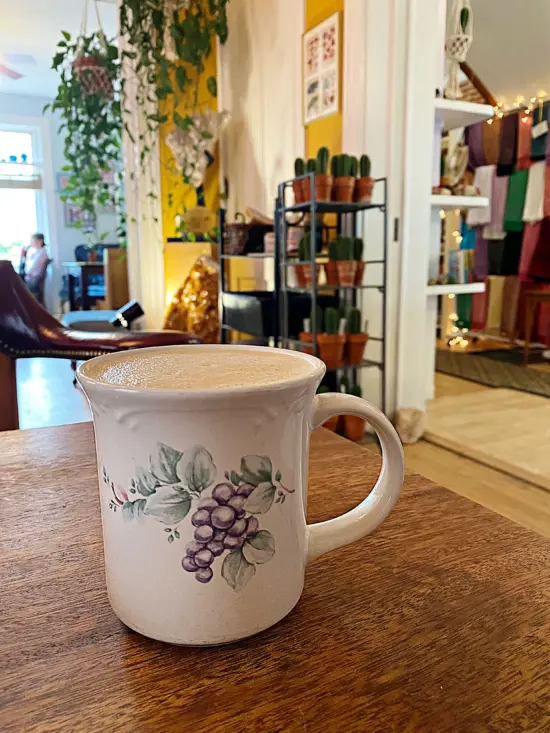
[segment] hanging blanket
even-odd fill
[[[496,165],[499,159],[500,143],[500,138],[502,118],[497,117],[493,117],[490,124],[486,121],[483,125],[483,148],[486,160],[488,165]]]
[[[500,328],[503,335],[513,338],[516,332],[517,315],[519,302],[520,288],[520,282],[517,276],[506,277],[504,287]],[[513,236],[517,236],[515,232]]]
[[[530,263],[528,273],[530,278],[539,282],[550,282],[550,220],[544,219],[540,224],[540,231]]]
[[[510,177],[504,217],[503,227],[505,231],[522,231],[524,226],[523,216],[528,178],[528,170],[516,170]]]
[[[491,202],[493,187],[493,182],[496,172],[496,165],[490,165],[476,168],[474,179],[474,184],[479,191],[480,195],[489,199],[489,205],[485,207],[470,208],[467,215],[467,222],[469,226],[479,226],[489,224],[491,219]]]
[[[548,133],[545,133],[535,138],[531,137],[531,150],[530,155],[531,161],[536,161],[545,160],[546,156],[546,150],[548,139]],[[532,119],[532,128],[534,129],[536,125],[543,121],[549,121],[550,102],[545,102],[543,105],[537,104],[531,113]]]
[[[502,119],[500,141],[499,156],[497,168],[497,176],[508,176],[514,171],[516,164],[517,152],[519,114],[517,112],[506,115]]]
[[[528,183],[526,191],[526,196],[523,215],[524,222],[533,223],[542,220],[544,213],[545,175],[546,162],[543,160],[533,164],[528,172]]]
[[[531,140],[532,116],[523,114],[518,125],[518,133],[517,156],[516,170],[525,169],[529,169],[531,162],[530,158],[531,150]]]
[[[501,263],[501,270],[499,274],[507,276],[518,274],[523,238],[523,232],[507,232],[503,245],[503,251]]]
[[[491,218],[489,223],[484,229],[484,237],[488,239],[504,239],[505,235],[503,228],[503,222],[509,182],[509,176],[502,177],[494,176],[492,182],[491,207]]]
[[[466,128],[466,143],[468,147],[469,154],[468,167],[473,170],[478,168],[487,164],[483,147],[483,129],[485,125],[485,122],[480,122]]]
[[[540,234],[541,222],[531,224],[526,224],[524,232],[521,253],[519,268],[519,277],[522,282],[529,282],[530,280],[529,273],[534,252],[535,252]]]
[[[489,276],[487,284],[489,292],[488,303],[486,329],[500,334],[500,327],[501,321],[505,278],[500,276]]]
[[[489,273],[488,253],[488,242],[483,236],[483,231],[481,227],[477,227],[476,230],[474,264],[473,273],[475,281],[484,281]]]

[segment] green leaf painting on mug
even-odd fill
[[[138,499],[135,501],[127,501],[123,504],[122,508],[122,512],[124,520],[128,521],[141,518],[143,516],[146,503],[146,499]]]
[[[265,482],[259,484],[252,492],[245,503],[246,511],[252,514],[264,514],[269,511],[273,503],[276,492],[276,487],[270,482]]]
[[[150,495],[147,499],[144,514],[152,517],[170,527],[177,524],[183,520],[188,513],[191,506],[191,498],[188,492],[173,486],[167,485],[159,487],[154,494]]]
[[[179,460],[176,471],[179,480],[193,492],[200,493],[214,482],[216,475],[216,468],[213,461],[212,455],[202,446],[196,445],[186,451]]]
[[[136,477],[133,485],[134,485],[137,492],[146,497],[155,492],[156,488],[161,485],[161,482],[151,473],[139,466],[136,471]]]
[[[177,474],[176,467],[183,454],[167,445],[159,442],[157,446],[156,454],[150,456],[150,464],[151,472],[156,479],[162,483],[172,484],[180,482]]]
[[[268,456],[254,455],[246,455],[241,460],[241,475],[244,481],[253,485],[257,486],[262,483],[267,482],[272,483],[272,464],[271,460]]]
[[[242,548],[243,554],[248,562],[256,564],[262,564],[270,560],[275,553],[275,542],[271,533],[265,530],[261,530],[253,537],[246,540]]]
[[[256,569],[253,563],[248,562],[241,550],[237,549],[229,553],[224,559],[221,572],[222,576],[234,591],[240,591],[252,578],[255,575]]]

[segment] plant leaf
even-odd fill
[[[170,485],[164,485],[159,487],[155,493],[150,495],[146,501],[146,505],[143,513],[171,527],[177,524],[185,518],[191,506],[191,498],[187,491],[182,490]]]
[[[262,564],[270,560],[275,553],[275,542],[273,536],[267,530],[261,530],[252,538],[246,540],[242,549],[244,556],[248,562],[256,564]]]
[[[69,32],[62,30],[61,32],[66,41],[67,41],[71,40],[71,36]]]
[[[196,445],[186,451],[177,464],[177,475],[179,480],[190,489],[196,492],[201,492],[206,488],[212,484],[216,476],[216,468],[213,461],[212,455],[202,446]]]
[[[276,492],[276,487],[269,482],[265,482],[258,485],[250,495],[247,500],[245,506],[246,511],[252,514],[262,514],[267,512],[272,507]]]
[[[135,485],[137,490],[141,495],[146,497],[155,492],[156,489],[161,483],[154,475],[142,467],[138,467],[136,470],[136,474]]]
[[[235,471],[231,471],[230,476],[231,483],[232,483],[237,486],[242,482],[241,478]]]
[[[178,483],[179,479],[176,471],[176,467],[183,454],[167,445],[158,442],[156,456],[151,455],[150,462],[151,473],[162,483]]]
[[[124,520],[129,521],[133,519],[138,519],[143,516],[146,503],[146,499],[137,499],[135,502],[127,501],[123,504],[122,508],[122,512]]]
[[[210,76],[207,80],[207,88],[209,92],[213,97],[217,97],[217,81],[215,76]]]
[[[272,462],[268,456],[253,455],[243,456],[241,463],[241,476],[245,482],[257,486],[261,483],[267,482],[272,483]]]
[[[187,82],[187,74],[185,68],[182,66],[178,66],[176,70],[176,80],[180,91],[184,92]]]
[[[242,590],[255,574],[256,570],[253,564],[248,562],[240,549],[230,552],[225,558],[222,567],[221,573],[223,577],[233,590],[238,591]]]

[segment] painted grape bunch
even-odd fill
[[[191,523],[193,530],[193,540],[187,544],[181,563],[184,570],[193,574],[197,581],[206,585],[214,578],[213,565],[216,559],[224,555],[220,574],[233,590],[240,591],[256,573],[256,567],[270,560],[275,555],[275,541],[271,533],[262,529],[257,515],[267,513],[274,503],[284,503],[288,494],[295,492],[283,486],[280,470],[273,477],[272,462],[268,456],[250,455],[242,457],[239,474],[234,470],[225,472],[225,482],[216,484],[208,497],[202,497],[204,491],[214,484],[217,472],[211,454],[202,446],[195,446],[183,453],[163,444],[158,444],[156,454],[151,455],[149,470],[139,467],[128,491],[113,482],[103,467],[103,481],[113,494],[109,506],[114,511],[121,508],[124,519],[131,520],[151,517],[166,525],[164,530],[169,544],[181,538],[178,527],[192,508]]]

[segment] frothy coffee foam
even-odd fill
[[[163,351],[145,352],[138,351],[121,353],[115,358],[104,362],[88,363],[84,368],[85,375],[96,381],[117,386],[162,389],[202,390],[275,384],[304,376],[313,369],[306,360],[279,353],[250,351],[238,348],[221,351],[207,350],[198,346],[191,349],[171,348]]]

